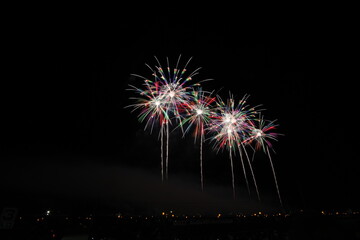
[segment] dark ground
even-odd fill
[[[261,216],[232,217],[228,216],[214,217],[177,217],[171,218],[146,216],[148,217],[131,216],[123,216],[119,218],[116,216],[102,216],[80,217],[49,216],[44,218],[32,216],[23,216],[21,220],[18,219],[13,230],[0,230],[1,240],[20,239],[38,240],[53,239],[87,239],[91,240],[110,239],[201,239],[227,240],[236,239],[268,240],[315,239],[319,240],[332,239],[343,239],[351,240],[360,239],[360,232],[359,228],[360,220],[359,214],[337,214],[329,215],[313,214],[309,215],[303,212],[291,215],[273,216],[269,216],[265,217],[263,212]]]

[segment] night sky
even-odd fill
[[[237,200],[232,200],[230,164],[227,152],[215,152],[207,142],[204,150],[205,193],[200,192],[198,146],[194,146],[192,135],[183,138],[179,131],[172,132],[170,138],[169,182],[161,184],[160,163],[160,144],[156,131],[151,135],[137,119],[137,114],[123,108],[132,103],[128,98],[133,94],[126,90],[129,84],[140,86],[142,80],[129,75],[133,73],[145,76],[152,75],[145,64],[156,65],[155,56],[165,65],[167,56],[173,65],[181,53],[183,65],[188,58],[193,57],[188,69],[202,68],[196,80],[211,78],[215,80],[203,84],[203,88],[210,91],[214,89],[225,99],[230,90],[237,99],[249,93],[249,105],[263,105],[265,118],[278,120],[278,131],[283,134],[274,145],[275,154],[273,158],[284,203],[286,209],[359,209],[360,198],[356,193],[360,175],[357,150],[357,109],[354,105],[357,86],[348,78],[341,40],[336,32],[332,31],[333,22],[323,19],[309,19],[306,14],[291,11],[281,16],[274,14],[259,19],[256,15],[248,17],[230,14],[225,17],[207,12],[189,14],[174,18],[174,11],[160,13],[134,14],[129,18],[120,13],[102,17],[95,15],[78,17],[42,15],[15,19],[9,29],[5,69],[7,73],[2,80],[2,115],[0,154],[0,182],[1,194],[0,207],[13,206],[25,211],[51,208],[71,212],[110,209],[126,212],[151,213],[169,209],[185,212],[250,211],[256,209],[276,210],[280,208],[270,166],[266,156],[260,153],[256,157],[254,168],[262,200],[261,205],[257,202],[254,188],[250,201],[241,172],[239,158],[235,161]]]

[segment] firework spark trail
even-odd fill
[[[160,131],[161,137],[161,171],[162,181],[164,181],[164,160],[163,151],[163,147],[164,143],[163,138],[164,133],[163,133],[164,131],[162,127]]]
[[[249,184],[247,177],[246,169],[244,163],[243,159],[242,152],[241,148],[238,147],[238,149],[239,153],[242,166],[244,176],[246,183],[249,196],[250,198],[251,196],[251,194]]]
[[[255,161],[254,160],[255,155],[256,151],[254,149],[252,156],[252,158],[251,162]]]
[[[201,134],[200,143],[200,167],[201,183],[201,191],[204,191],[204,186],[203,171],[203,155],[202,157],[203,151],[203,134]]]
[[[166,180],[168,180],[168,168],[169,152],[169,123],[166,123]]]
[[[235,184],[234,170],[233,161],[232,155],[232,151],[230,149],[229,154],[229,156],[231,165],[232,181],[233,198],[234,200],[236,199]]]
[[[278,195],[281,206],[283,207],[282,199],[280,193],[278,184],[274,168],[273,164],[269,150],[269,149],[270,148],[266,147],[267,152],[271,166],[275,182]]]
[[[243,144],[241,144],[242,147],[245,153],[249,166],[252,176],[256,191],[257,195],[259,201],[261,201],[259,193],[257,184],[254,172],[253,171],[252,165],[250,161],[249,157],[245,148]]]

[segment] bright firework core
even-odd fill
[[[254,132],[255,137],[261,137],[263,133],[260,129],[255,129]]]
[[[175,92],[174,91],[170,91],[169,94],[169,95],[172,99],[175,95]]]
[[[199,109],[196,110],[197,115],[201,115],[203,112],[203,110]]]
[[[176,98],[182,99],[186,94],[186,88],[184,88],[176,83],[169,83],[163,86],[162,85],[161,91],[165,98],[172,101]]]
[[[226,123],[236,123],[236,119],[230,114],[225,114],[224,121]]]
[[[156,106],[159,106],[160,105],[160,101],[156,100],[155,103]]]

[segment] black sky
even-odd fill
[[[71,17],[32,16],[20,18],[10,25],[5,68],[9,74],[4,77],[2,87],[2,119],[1,144],[0,185],[5,197],[1,200],[3,206],[38,207],[58,207],[81,206],[88,201],[89,210],[104,205],[127,210],[138,209],[145,212],[174,207],[193,212],[202,206],[205,210],[234,209],[247,209],[259,207],[254,201],[248,201],[238,165],[237,183],[239,203],[231,202],[231,181],[227,153],[214,153],[208,144],[205,154],[205,186],[209,191],[204,194],[199,193],[197,150],[190,136],[183,139],[176,131],[170,139],[170,184],[160,185],[160,146],[156,135],[143,130],[143,126],[125,106],[132,102],[128,99],[131,93],[125,90],[129,84],[140,86],[141,80],[130,76],[133,72],[144,76],[152,74],[144,64],[155,65],[154,54],[165,64],[167,55],[173,63],[181,53],[183,61],[193,56],[189,69],[201,68],[198,80],[211,78],[215,80],[204,85],[205,90],[222,89],[219,94],[225,98],[229,90],[238,98],[250,93],[249,103],[253,105],[264,104],[266,118],[279,120],[279,132],[284,134],[275,145],[276,154],[273,158],[278,175],[280,188],[286,207],[316,209],[358,208],[360,200],[355,192],[359,181],[356,129],[356,108],[351,108],[356,87],[346,76],[347,71],[341,58],[342,49],[339,36],[332,31],[333,21],[320,18],[311,19],[303,12],[290,11],[285,15],[269,14],[260,18],[255,15],[248,17],[229,14],[225,17],[207,11],[175,18],[173,13],[123,15]],[[271,170],[266,158],[260,154],[255,163],[260,190],[264,197],[262,208],[277,208],[276,193],[272,180]]]

